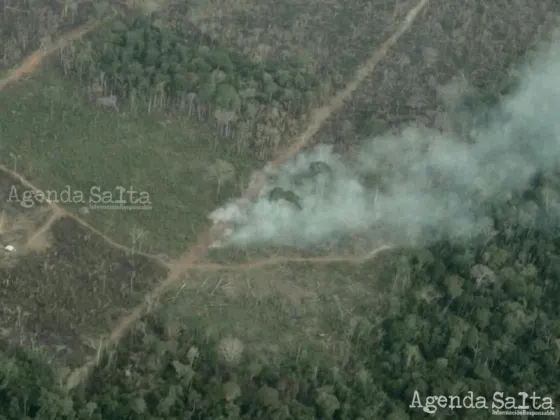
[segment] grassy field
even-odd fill
[[[47,68],[25,83],[16,84],[1,92],[0,112],[6,116],[0,124],[1,162],[20,173],[43,190],[60,191],[69,185],[73,191],[80,190],[87,196],[93,186],[115,193],[116,186],[132,187],[136,190],[147,192],[152,204],[151,210],[121,211],[92,210],[87,217],[87,221],[117,241],[155,254],[164,253],[174,257],[192,243],[195,233],[206,225],[206,215],[227,198],[238,194],[240,185],[247,183],[247,176],[254,163],[247,159],[219,155],[221,150],[215,149],[213,133],[202,125],[171,116],[153,115],[132,115],[94,107],[72,83],[63,80],[56,71]],[[221,159],[227,160],[233,169],[225,175],[225,181],[218,178],[224,175],[211,171]],[[83,203],[67,203],[68,211],[78,212]],[[218,181],[224,184],[218,190]]]

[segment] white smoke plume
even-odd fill
[[[499,202],[506,203],[510,195],[527,189],[536,172],[556,170],[560,155],[560,49],[557,44],[544,50],[538,58],[521,70],[521,81],[517,90],[505,98],[488,116],[485,126],[477,128],[470,144],[425,128],[409,127],[396,134],[390,134],[368,140],[353,160],[334,154],[331,148],[323,145],[297,156],[277,171],[269,171],[270,181],[252,207],[247,210],[237,211],[233,202],[213,213],[214,218],[220,213],[231,225],[230,235],[221,242],[225,245],[286,245],[304,247],[354,232],[375,235],[379,228],[391,232],[391,239],[403,245],[425,244],[442,238],[464,240],[492,230],[494,222],[490,210],[491,205]],[[270,201],[267,194],[275,187],[294,192],[300,199],[301,209],[286,200]],[[315,177],[307,176],[310,164],[319,160],[331,166],[332,174],[322,173]]]

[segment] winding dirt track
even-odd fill
[[[207,257],[209,246],[222,235],[226,226],[218,223],[210,230],[199,234],[197,243],[178,259],[164,264],[170,270],[168,276],[149,293],[143,303],[134,308],[118,322],[111,332],[108,344],[118,342],[142,315],[147,308],[148,304],[185,277],[190,270],[197,269],[215,271],[227,269],[244,270],[262,267],[266,265],[290,262],[300,262],[321,263],[340,262],[361,263],[392,247],[383,246],[364,256],[358,257],[348,257],[332,256],[313,258],[275,258],[256,261],[244,264],[232,265],[206,264],[202,263]],[[429,0],[421,0],[410,10],[405,19],[390,38],[381,45],[357,71],[354,77],[345,88],[332,98],[328,104],[314,111],[308,128],[293,141],[291,146],[279,154],[277,158],[270,163],[271,167],[278,168],[311,142],[324,123],[350,99],[360,85],[405,32],[409,29],[416,18],[429,2]],[[9,84],[34,71],[45,56],[63,47],[72,41],[79,38],[96,27],[99,22],[92,22],[65,35],[51,45],[36,51],[25,60],[23,64],[10,72],[0,80],[0,91]],[[93,359],[71,375],[67,382],[67,388],[73,388],[86,378],[97,362]],[[253,202],[268,179],[263,171],[242,197]],[[77,221],[89,229],[95,230],[81,219],[71,216]],[[115,247],[122,248],[122,246],[113,242],[107,236],[101,235]],[[6,168],[0,168],[4,171],[14,173]]]
[[[384,245],[364,255],[358,256],[340,256],[336,255],[332,256],[310,257],[274,257],[255,260],[246,263],[234,264],[229,264],[199,263],[194,266],[197,270],[213,272],[222,271],[244,271],[262,268],[271,265],[275,265],[289,263],[302,263],[325,264],[337,263],[360,264],[372,259],[385,251],[396,249],[396,246]]]

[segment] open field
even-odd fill
[[[505,202],[480,202],[490,208],[491,227],[472,239],[457,242],[442,235],[435,241],[396,247],[355,234],[302,251],[278,246],[252,246],[207,250],[227,227],[219,222],[208,232],[206,214],[229,198],[240,196],[254,201],[266,180],[245,189],[251,169],[260,166],[248,150],[227,145],[229,122],[219,125],[219,137],[212,120],[203,118],[217,103],[199,102],[181,119],[184,109],[163,107],[148,113],[132,109],[133,100],[116,109],[96,107],[85,83],[79,90],[70,66],[64,79],[53,60],[27,81],[11,85],[0,92],[0,115],[0,162],[46,189],[111,189],[116,185],[131,185],[150,194],[152,209],[144,212],[82,211],[83,203],[63,205],[110,237],[131,246],[130,252],[122,252],[51,206],[5,203],[0,245],[9,240],[17,250],[0,258],[1,336],[77,370],[70,377],[64,407],[53,399],[51,412],[35,418],[48,419],[160,418],[223,419],[420,419],[428,411],[409,407],[414,396],[464,394],[491,396],[497,389],[514,396],[521,390],[549,397],[558,414],[560,345],[558,208],[560,201],[558,175],[554,169],[522,181]],[[484,129],[488,110],[520,80],[516,65],[557,26],[560,10],[553,0],[535,4],[529,1],[456,4],[434,0],[393,41],[378,49],[413,4],[385,4],[379,8],[357,2],[347,6],[328,3],[256,3],[247,0],[217,4],[158,7],[167,25],[173,11],[176,25],[193,26],[215,39],[233,46],[255,62],[284,52],[309,54],[311,68],[341,85],[359,64],[364,65],[347,88],[316,112],[304,133],[259,155],[261,161],[274,150],[273,168],[315,143],[331,144],[352,163],[359,148],[373,136],[411,125],[438,129],[450,144],[494,140],[476,134]],[[434,410],[435,418],[490,418],[493,411],[443,408]],[[181,256],[161,266],[134,254],[134,250]],[[147,102],[178,104],[159,87],[150,92]],[[219,66],[211,71],[210,85],[223,76]],[[217,167],[226,167],[229,178],[218,181]],[[14,407],[10,419],[30,414]],[[0,188],[4,196],[13,181],[6,179]],[[324,103],[320,96],[305,106]],[[261,111],[277,106],[261,103]]]
[[[383,300],[394,284],[399,258],[402,254],[397,250],[385,249],[368,259],[357,256],[354,262],[350,256],[347,263],[340,255],[334,255],[331,262],[324,256],[306,261],[295,256],[274,257],[262,258],[250,258],[244,263],[200,264],[187,281],[181,282],[181,286],[169,291],[160,301],[161,314],[169,328],[178,328],[182,325],[194,325],[206,331],[209,339],[218,341],[222,337],[235,336],[254,349],[256,354],[281,360],[285,354],[305,349],[307,345],[327,348],[347,345],[347,335],[352,329],[351,324],[363,318],[363,309],[371,306],[373,311],[381,311],[384,306]],[[327,352],[317,352],[317,357],[333,357],[332,363],[343,363],[339,356]]]

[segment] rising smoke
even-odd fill
[[[522,69],[518,88],[487,114],[485,124],[476,128],[469,143],[426,128],[410,127],[398,133],[372,138],[363,145],[356,158],[350,160],[332,152],[332,148],[322,145],[299,155],[278,170],[270,171],[270,181],[253,206],[246,211],[239,211],[234,203],[213,213],[212,217],[228,220],[232,228],[223,245],[267,244],[305,247],[354,232],[375,235],[382,229],[393,244],[408,245],[427,244],[440,239],[463,241],[493,230],[492,208],[497,204],[507,203],[511,196],[528,189],[536,172],[556,170],[560,154],[560,47],[556,45],[543,50],[537,59]],[[301,200],[302,211],[286,200],[270,201],[267,194],[275,186],[294,192]],[[332,173],[308,177],[310,163],[323,161],[330,166]],[[523,220],[534,224],[534,212]]]

